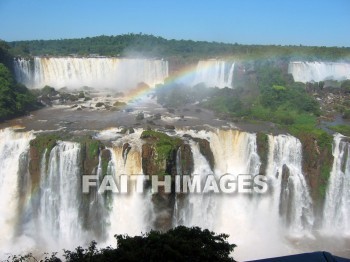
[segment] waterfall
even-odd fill
[[[80,151],[80,146],[76,143],[59,141],[57,145],[51,150],[47,168],[41,169],[40,188],[40,204],[38,214],[38,227],[37,232],[49,247],[62,247],[69,248],[75,245],[80,244],[85,242],[82,230],[82,218],[79,218],[79,207],[81,203],[81,184],[79,163]]]
[[[65,87],[72,88],[79,88],[86,86],[97,88],[107,88],[119,91],[125,90],[136,87],[138,83],[143,82],[152,87],[158,84],[162,84],[168,75],[168,62],[163,60],[139,59],[132,59],[110,58],[104,57],[96,58],[56,57],[34,57],[33,66],[29,60],[21,59],[15,59],[14,64],[17,80],[30,88],[41,88],[47,85],[57,88]]]
[[[321,62],[290,62],[288,69],[288,73],[293,74],[294,81],[306,83],[307,82],[318,82],[328,80],[333,80],[342,81],[350,78],[350,63]]]
[[[14,60],[14,66],[16,79],[17,81],[26,85],[30,85],[32,80],[32,76],[31,61],[23,58],[18,58]]]
[[[198,226],[202,228],[207,228],[213,230],[215,222],[216,216],[216,204],[213,198],[213,194],[209,193],[205,193],[205,194],[193,192],[188,194],[187,196],[176,197],[175,210],[174,209],[175,217],[174,216],[175,221],[174,226],[180,225],[184,225],[190,227],[194,226]],[[192,141],[190,142],[191,150],[193,155],[194,163],[194,170],[192,176],[200,176],[200,181],[201,187],[203,190],[207,176],[213,174],[208,162],[204,156],[200,152],[198,145],[198,143]]]
[[[218,203],[217,218],[215,232],[224,232],[230,235],[229,240],[242,247],[235,252],[235,259],[241,260],[254,259],[260,257],[266,257],[267,253],[272,253],[266,251],[270,243],[265,243],[260,240],[269,234],[269,239],[274,240],[276,250],[281,250],[280,244],[282,240],[279,232],[272,228],[267,227],[267,223],[271,223],[269,214],[270,210],[259,201],[266,199],[266,195],[245,194],[236,192],[231,194],[223,194],[216,197]],[[256,135],[251,133],[243,132],[236,130],[216,130],[216,132],[212,133],[210,139],[211,148],[215,158],[215,173],[220,176],[227,173],[237,179],[238,175],[245,174],[255,175],[259,174],[261,162],[257,152]],[[255,246],[254,253],[251,252],[251,246]],[[247,249],[245,243],[250,243]]]
[[[312,204],[307,185],[302,172],[302,154],[300,141],[294,137],[287,135],[269,136],[269,154],[266,173],[268,185],[268,192],[262,195],[255,193],[246,195],[242,193],[224,194],[218,194],[214,195],[215,207],[215,219],[213,227],[215,232],[224,232],[230,234],[230,240],[241,247],[235,253],[235,259],[255,259],[261,257],[282,255],[293,251],[287,241],[288,237],[308,236],[313,224],[313,217]],[[211,149],[215,159],[215,175],[218,177],[229,172],[234,178],[241,174],[250,174],[255,175],[259,174],[261,162],[257,152],[256,135],[236,130],[216,130],[208,132],[190,132],[191,136],[209,140]],[[268,236],[269,242],[260,241]],[[208,216],[204,215],[201,221],[206,221]],[[255,246],[254,255],[251,251],[251,246]],[[271,250],[271,243],[274,243],[274,250]],[[250,243],[248,248],[246,243]],[[210,212],[208,212],[210,220]],[[207,226],[211,226],[209,222]]]
[[[348,138],[336,133],[334,138],[333,149],[333,154],[334,158],[332,170],[329,179],[325,200],[323,218],[323,233],[338,236],[350,236],[350,154],[350,144]]]
[[[12,129],[4,129],[0,131],[0,191],[1,195],[0,200],[0,225],[1,231],[0,242],[0,246],[3,251],[7,249],[5,246],[9,245],[9,248],[11,248],[12,241],[15,235],[18,219],[19,200],[21,188],[19,188],[21,176],[20,171],[20,161],[23,156],[29,149],[29,141],[34,138],[33,134],[30,132],[16,132]]]
[[[233,81],[234,63],[226,61],[218,60],[207,60],[205,61],[199,61],[197,67],[193,84],[194,85],[201,83],[204,83],[208,87],[217,87],[222,88],[226,87],[233,88]]]
[[[269,147],[268,164],[266,174],[272,187],[272,195],[271,212],[275,212],[274,216],[278,217],[280,215],[283,221],[282,221],[289,231],[289,234],[298,236],[308,234],[312,228],[314,220],[312,206],[312,202],[306,181],[302,171],[302,145],[298,139],[289,135],[279,135],[277,136],[269,136]]]
[[[119,234],[138,235],[151,229],[153,225],[153,217],[151,197],[151,193],[145,188],[143,193],[136,193],[136,183],[143,184],[145,177],[142,170],[142,162],[141,153],[142,143],[140,137],[142,130],[137,128],[136,132],[125,136],[119,139],[113,143],[111,166],[110,165],[111,173],[117,181],[117,186],[121,175],[127,175],[129,178],[128,193],[123,193],[113,194],[112,205],[110,215],[110,221],[111,225],[109,230],[111,234],[109,237],[109,243],[114,243],[113,234]],[[131,148],[127,155],[123,154],[123,146],[127,143]]]
[[[43,150],[38,166],[38,178],[36,182],[32,181],[29,157],[29,145],[34,136],[31,132],[16,132],[11,129],[2,129],[0,133],[0,225],[3,231],[0,241],[1,250],[14,252],[13,245],[22,250],[51,251],[59,251],[63,248],[72,249],[94,239],[101,244],[115,245],[114,234],[138,235],[163,225],[173,225],[197,226],[230,235],[229,241],[238,245],[233,256],[237,259],[245,260],[271,256],[284,255],[299,251],[293,244],[306,237],[312,236],[314,223],[312,203],[308,187],[302,169],[302,145],[298,139],[289,135],[269,135],[267,142],[268,148],[265,175],[268,185],[268,191],[263,194],[254,192],[250,194],[238,193],[182,193],[171,195],[162,202],[151,193],[142,170],[142,150],[144,141],[140,137],[143,129],[135,129],[135,133],[119,134],[120,130],[103,131],[95,137],[108,142],[108,148],[100,151],[98,166],[91,172],[98,177],[98,186],[106,175],[114,178],[119,189],[121,176],[127,175],[129,179],[128,193],[107,193],[99,194],[95,191],[87,195],[82,194],[81,181],[83,158],[83,152],[79,143],[64,141],[58,141],[51,151]],[[178,150],[176,156],[177,172],[181,173],[182,152],[192,152],[193,166],[192,177],[199,174],[202,189],[209,174],[218,179],[225,174],[230,174],[235,179],[244,174],[258,175],[261,170],[261,162],[258,152],[256,134],[235,130],[208,129],[210,130],[178,130],[170,134],[183,138],[187,151]],[[349,215],[350,189],[350,143],[348,138],[338,134],[334,138],[333,153],[334,161],[325,198],[322,233],[348,237],[350,233]],[[137,183],[141,183],[144,193],[137,193],[135,189]],[[109,161],[106,169],[105,159]],[[214,156],[214,167],[211,160]],[[209,148],[213,154],[208,154]]]

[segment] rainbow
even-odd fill
[[[158,89],[166,89],[171,87],[175,84],[179,83],[183,83],[187,84],[192,83],[198,70],[198,63],[193,63],[195,64],[190,64],[183,67],[181,69],[174,72],[167,78],[165,79],[163,84],[159,84],[151,87],[145,86],[138,87],[132,90],[126,94],[126,102],[131,103],[148,95],[152,93]],[[235,62],[231,59],[211,59],[213,60],[229,62]],[[201,68],[203,70],[208,69],[212,69],[212,65],[208,64]]]

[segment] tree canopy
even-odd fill
[[[104,56],[134,56],[157,57],[179,57],[187,59],[224,57],[231,56],[237,58],[251,58],[256,59],[273,57],[278,56],[296,59],[306,59],[315,60],[320,59],[327,60],[350,59],[350,47],[283,46],[277,45],[246,45],[215,42],[167,39],[160,37],[139,33],[141,34],[128,34],[112,36],[108,36],[104,35],[100,36],[75,39],[42,40],[20,41],[8,42],[11,47],[12,54],[16,56],[43,55],[63,56],[73,54],[83,56],[94,54]]]
[[[203,230],[198,227],[187,228],[183,226],[179,226],[164,233],[157,231],[151,231],[140,236],[131,237],[126,235],[116,235],[117,243],[117,248],[110,247],[98,249],[97,244],[94,240],[87,248],[78,247],[73,251],[65,250],[63,255],[66,261],[71,262],[83,262],[87,261],[94,262],[123,261],[127,262],[158,261],[185,261],[200,262],[213,261],[224,262],[235,261],[230,255],[236,246],[227,242],[228,235],[224,234],[217,234],[206,229]],[[22,256],[13,256],[11,261],[27,261],[31,259],[35,259],[32,254]],[[59,262],[62,260],[57,257],[57,253],[54,253],[50,256],[45,258],[43,261],[48,262]]]

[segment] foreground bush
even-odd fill
[[[80,262],[89,261],[93,262],[112,261],[192,261],[235,261],[230,255],[236,245],[227,243],[228,234],[216,234],[208,230],[203,230],[198,227],[186,228],[188,227],[180,226],[163,233],[156,231],[151,231],[140,236],[131,237],[126,235],[115,235],[117,242],[117,248],[110,247],[99,249],[96,248],[97,243],[93,241],[88,248],[77,247],[74,251],[64,250],[64,255],[65,261]],[[7,261],[34,261],[57,262],[63,261],[57,257],[57,253],[53,253],[51,256],[47,257],[43,260],[36,259],[30,254],[23,256],[13,256]]]

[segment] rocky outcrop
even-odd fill
[[[199,138],[193,138],[192,136],[192,140],[193,140],[198,143],[200,151],[200,152],[207,160],[212,170],[214,170],[215,164],[215,159],[210,147],[210,144],[208,140]]]
[[[46,165],[47,166],[50,153],[53,147],[57,144],[57,139],[58,141],[60,137],[56,134],[42,134],[40,135],[39,135],[33,140],[30,143],[29,158],[30,158],[29,163],[29,173],[31,177],[31,180],[33,184],[32,190],[34,190],[39,186],[40,180],[41,165],[42,157],[45,157]],[[44,154],[46,150],[46,154],[44,156]]]
[[[122,154],[124,162],[124,166],[125,165],[129,151],[131,150],[131,147],[129,143],[124,143],[126,144],[123,144]]]
[[[181,171],[180,172],[180,174],[177,173],[177,175],[190,175],[193,173],[194,167],[194,161],[190,145],[186,144],[183,144],[179,147],[178,152],[178,160],[177,158],[178,164],[177,162],[178,166],[179,164],[177,172]]]
[[[145,140],[145,143],[142,148],[142,167],[145,175],[166,175],[164,174],[172,175],[176,175],[176,159],[177,151],[183,142],[180,138],[168,136],[168,135],[163,133],[150,130],[142,132],[141,139]]]
[[[108,165],[111,160],[111,153],[109,149],[102,149],[101,152],[101,160],[102,172],[102,176],[105,176],[107,173],[108,169]]]
[[[81,169],[83,173],[84,174],[89,175],[93,174],[99,162],[99,158],[100,152],[106,147],[98,140],[92,139],[92,137],[88,136],[84,136],[86,137],[81,137],[78,142],[80,143],[81,147]]]
[[[268,158],[269,147],[268,140],[268,135],[267,135],[263,133],[257,133],[256,140],[257,144],[257,148],[258,154],[260,158],[261,163],[260,170],[260,174],[265,175],[266,171],[267,164]]]
[[[180,154],[180,167],[184,172],[191,173],[191,168],[193,168],[193,160],[191,150],[188,145],[185,144],[184,141],[177,137],[173,137],[163,133],[150,130],[147,130],[142,133],[141,137],[145,142],[142,147],[142,166],[144,174],[148,176],[157,175],[159,180],[163,180],[165,175],[169,175],[173,176],[177,174],[177,161],[178,151]],[[152,195],[152,199],[155,217],[154,222],[154,226],[160,230],[164,231],[170,229],[172,226],[173,210],[174,212],[175,195],[173,190],[170,194],[164,192],[164,187],[158,187],[159,192]],[[174,183],[172,183],[172,187],[174,188]]]
[[[289,183],[290,172],[289,168],[285,165],[283,165],[282,169],[281,190],[280,195],[279,212],[281,217],[288,226],[291,222],[291,213],[293,209],[292,205],[292,201],[294,193],[294,188],[292,184],[293,183]]]
[[[299,136],[299,137],[303,146],[303,171],[308,182],[310,186],[311,195],[315,204],[315,211],[316,215],[321,212],[324,198],[326,193],[326,189],[328,182],[329,177],[333,162],[332,149],[332,145],[333,137],[325,133],[317,138],[311,134],[305,133]]]

